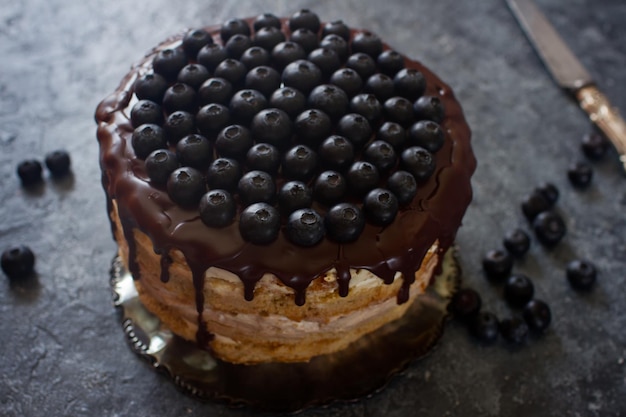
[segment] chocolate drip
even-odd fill
[[[338,287],[338,292],[341,297],[346,297],[349,292],[349,286],[351,275],[349,265],[339,262],[335,265]]]
[[[127,215],[123,215],[123,211],[120,211],[120,219],[124,237],[127,242],[128,246],[128,267],[132,275],[135,280],[139,280],[141,276],[140,269],[137,259],[137,248],[136,243],[133,231],[135,226]]]
[[[169,272],[169,268],[173,261],[169,255],[168,251],[159,251],[161,252],[154,251],[161,255],[160,262],[160,269],[161,271],[160,276],[160,280],[165,283],[167,283],[170,277]]]
[[[214,336],[208,332],[203,315],[205,298],[204,297],[205,269],[203,265],[190,265],[192,273],[194,289],[195,289],[196,308],[198,313],[197,322],[198,327],[196,335],[196,339],[200,347],[201,346],[206,347]]]

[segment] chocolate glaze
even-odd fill
[[[212,265],[239,275],[245,289],[245,299],[252,299],[256,282],[266,273],[271,273],[295,291],[295,303],[302,305],[306,300],[306,290],[312,280],[331,269],[336,268],[340,296],[347,296],[351,268],[369,270],[387,283],[393,282],[396,271],[403,275],[403,284],[397,298],[399,303],[407,301],[409,288],[415,274],[430,246],[438,240],[440,258],[452,243],[472,195],[470,178],[475,169],[476,162],[470,146],[470,131],[465,121],[462,110],[451,89],[421,63],[405,58],[405,67],[418,69],[427,79],[427,95],[439,95],[446,109],[446,116],[441,125],[445,133],[445,145],[435,154],[437,167],[431,178],[419,186],[417,194],[411,203],[401,208],[394,222],[388,226],[380,227],[367,223],[362,234],[355,243],[339,244],[325,238],[315,247],[302,247],[292,244],[281,232],[274,243],[263,246],[248,243],[240,237],[237,221],[223,229],[212,229],[203,224],[197,211],[179,207],[170,200],[165,190],[151,185],[141,160],[137,159],[130,143],[133,128],[128,117],[135,79],[150,69],[152,57],[158,50],[179,45],[182,39],[180,35],[167,40],[154,49],[127,74],[116,91],[100,103],[96,112],[97,134],[100,145],[100,163],[110,213],[113,199],[117,203],[122,228],[129,245],[129,268],[135,279],[140,279],[132,230],[136,227],[151,238],[155,252],[165,256],[174,247],[183,253],[193,275],[200,328],[205,329],[202,322],[204,273]],[[168,281],[168,260],[162,260],[162,281]],[[206,28],[219,44],[219,27]],[[198,336],[201,345],[208,341],[209,335],[200,330]],[[324,207],[314,205],[323,215]],[[288,34],[288,26],[283,22],[283,30]]]

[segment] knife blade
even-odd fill
[[[607,97],[598,89],[591,76],[552,26],[548,20],[532,0],[506,0],[509,7],[521,26],[524,32],[556,82],[576,99],[581,107],[588,115],[590,119],[606,136],[614,145],[619,154],[624,170],[626,170],[626,124],[616,109],[612,107]]]

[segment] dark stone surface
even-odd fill
[[[462,326],[451,322],[436,352],[393,379],[387,389],[367,400],[306,411],[304,416],[433,416],[456,415],[507,416],[626,416],[626,309],[624,301],[626,254],[626,181],[613,151],[596,168],[591,188],[579,192],[566,181],[568,163],[583,157],[579,149],[580,138],[592,128],[585,117],[551,80],[502,0],[416,2],[404,0],[349,2],[167,1],[136,2],[110,1],[27,0],[19,2],[3,1],[0,10],[0,178],[1,198],[0,249],[24,242],[37,253],[37,279],[20,287],[0,277],[0,414],[4,416],[181,416],[245,416],[251,412],[198,402],[178,392],[172,384],[129,350],[110,299],[108,269],[116,247],[111,239],[100,178],[93,112],[98,102],[115,88],[130,64],[163,38],[187,27],[213,24],[234,16],[255,15],[267,10],[285,16],[304,6],[316,10],[324,21],[342,17],[350,26],[370,28],[397,49],[427,64],[455,89],[474,133],[474,148],[480,165],[474,178],[475,197],[458,237],[466,283],[481,290],[486,307],[504,318],[511,313],[501,299],[501,288],[486,283],[479,264],[483,253],[500,245],[503,234],[517,225],[529,229],[518,205],[524,195],[544,180],[554,182],[562,192],[558,207],[569,227],[565,241],[548,251],[534,240],[529,255],[514,268],[534,278],[537,297],[550,302],[554,321],[546,335],[531,338],[526,345],[512,350],[501,341],[487,348],[471,340]],[[616,106],[626,113],[626,4],[621,0],[540,0],[540,5]],[[73,157],[73,179],[59,182],[47,178],[38,190],[22,190],[14,170],[19,160],[34,157],[42,160],[46,152],[65,147]],[[579,294],[569,287],[564,276],[565,263],[577,257],[591,259],[599,268],[598,286],[589,294]]]

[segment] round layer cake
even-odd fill
[[[470,179],[476,164],[470,145],[470,131],[451,89],[423,65],[393,50],[372,32],[352,29],[340,20],[323,24],[315,14],[305,9],[284,20],[268,14],[248,19],[231,19],[222,25],[190,30],[161,43],[131,69],[115,92],[99,104],[96,114],[102,176],[113,233],[122,260],[132,275],[142,304],[178,336],[195,342],[219,358],[233,363],[296,362],[344,349],[355,340],[402,316],[414,300],[424,293],[457,232],[472,195]]]

